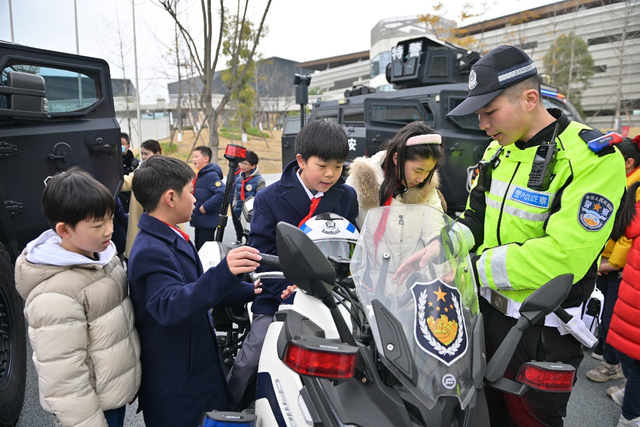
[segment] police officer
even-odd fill
[[[514,46],[500,46],[481,58],[470,70],[468,97],[447,115],[454,116],[478,114],[480,127],[492,140],[483,156],[482,169],[469,196],[466,209],[458,221],[470,249],[478,254],[472,259],[481,297],[481,309],[484,317],[487,357],[493,354],[519,316],[519,307],[527,296],[551,279],[561,274],[572,273],[575,279],[571,292],[562,305],[572,315],[580,315],[580,308],[594,289],[598,266],[596,261],[611,232],[615,214],[625,189],[624,158],[612,147],[595,154],[585,143],[600,134],[579,123],[571,122],[560,109],[545,109],[542,103],[536,67],[525,52]],[[531,389],[519,397],[488,388],[487,393],[492,426],[562,426],[570,393],[549,393]],[[526,329],[505,375],[514,379],[522,364],[531,360],[569,363],[577,369],[583,357],[580,342],[570,334],[559,332],[560,320],[552,313],[541,323]],[[408,261],[425,265],[427,249]]]

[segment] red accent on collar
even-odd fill
[[[160,220],[162,222],[171,228],[179,233],[185,240],[185,241],[189,242],[189,235],[177,227],[173,226],[169,224],[164,221]]]

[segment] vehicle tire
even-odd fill
[[[15,288],[14,279],[14,270],[9,255],[0,243],[0,427],[10,427],[16,425],[22,408],[25,393],[27,356],[26,351],[26,335],[22,301]]]

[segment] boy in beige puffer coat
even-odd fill
[[[70,170],[51,179],[48,183],[42,198],[44,214],[52,228],[28,244],[16,263],[16,288],[25,301],[24,313],[29,326],[28,331],[33,351],[33,360],[39,379],[40,400],[44,409],[54,414],[58,423],[64,426],[123,426],[126,403],[135,399],[141,381],[140,346],[134,323],[133,307],[128,295],[126,275],[116,255],[115,245],[110,241],[113,228],[114,199],[109,190],[84,171]]]

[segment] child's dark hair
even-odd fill
[[[141,144],[141,148],[144,148],[154,153],[155,154],[162,154],[162,149],[160,143],[156,140],[150,139],[145,141]]]
[[[348,158],[349,150],[347,136],[341,125],[335,122],[326,120],[314,120],[305,125],[295,138],[295,153],[301,155],[304,161],[307,161],[310,157],[315,156],[324,161],[332,161],[343,162]]]
[[[136,198],[147,212],[153,212],[157,207],[161,197],[167,190],[171,189],[181,194],[185,186],[195,178],[195,173],[186,163],[175,158],[163,156],[152,156],[145,161],[135,172],[132,182],[132,190]]]
[[[640,142],[640,138],[631,139],[631,138],[626,137],[619,143],[615,145],[620,151],[624,158],[626,160],[630,158],[634,160],[634,169],[640,166],[640,150],[638,146]]]
[[[200,152],[203,157],[208,157],[210,161],[212,157],[212,151],[208,146],[200,145],[202,146],[198,146],[193,150],[196,150]]]
[[[259,159],[256,153],[250,150],[247,150],[246,153],[245,159],[250,165],[255,166],[259,163]]]
[[[51,178],[47,183],[41,199],[43,212],[52,229],[55,229],[56,224],[62,222],[74,228],[80,221],[98,219],[110,216],[115,212],[115,200],[109,189],[86,172],[74,167]]]
[[[409,138],[420,135],[431,134],[435,134],[435,130],[426,123],[421,121],[414,121],[401,128],[391,139],[387,141],[381,146],[381,150],[386,150],[386,154],[384,162],[382,166],[385,176],[384,180],[380,188],[380,203],[381,205],[392,196],[394,192],[405,180],[404,165],[407,160],[432,159],[436,161],[436,165],[424,181],[416,187],[421,188],[431,181],[437,169],[441,167],[444,162],[444,155],[441,144],[422,144],[406,147],[406,143]],[[394,162],[393,157],[397,152],[397,167]]]
[[[640,185],[640,181],[637,181],[630,186],[627,190],[627,192],[622,204],[620,206],[617,214],[615,218],[614,226],[612,232],[611,237],[615,242],[624,235],[626,228],[630,225],[636,214],[636,193]]]

